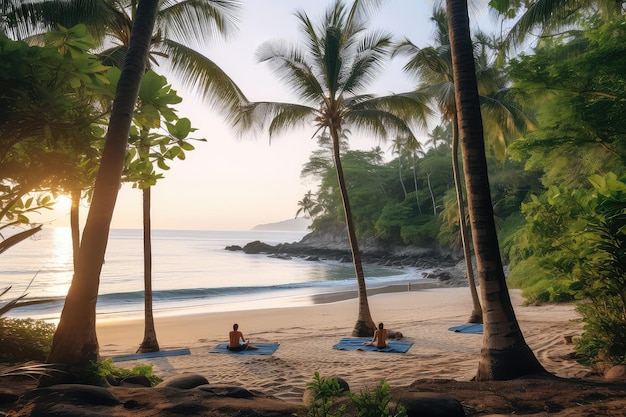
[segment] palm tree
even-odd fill
[[[312,218],[319,212],[317,203],[313,197],[312,191],[310,190],[304,195],[303,199],[298,202],[299,207],[296,213],[295,218],[296,218],[302,213],[306,217]]]
[[[156,20],[150,44],[148,69],[153,66],[165,64],[184,86],[197,93],[209,104],[226,111],[233,110],[244,98],[238,87],[214,62],[186,45],[213,37],[208,35],[219,34],[226,35],[234,28],[236,21],[235,15],[239,8],[239,0],[209,0],[200,2],[191,0],[175,0],[171,1],[159,1]],[[22,35],[32,34],[35,30],[58,24],[69,27],[79,23],[85,24],[101,46],[99,54],[105,64],[121,68],[128,50],[132,24],[136,16],[138,0],[49,0],[41,2],[26,3],[14,8],[14,19],[18,24],[15,28],[17,34]],[[151,295],[152,265],[150,220],[150,188],[143,188],[142,209],[143,216],[144,260],[144,291],[146,311],[144,338],[139,347],[139,352],[151,352],[159,350],[154,324]],[[41,18],[40,25],[33,29],[28,20],[34,16]],[[31,39],[36,42],[40,37],[36,35]],[[73,236],[76,243],[76,232]]]
[[[512,306],[501,261],[493,213],[487,170],[481,113],[474,61],[472,40],[470,36],[467,0],[447,0],[447,9],[455,93],[460,136],[470,219],[484,311],[484,337],[476,380],[500,380],[511,379],[524,375],[546,372],[524,340]]]
[[[414,136],[406,120],[424,122],[427,108],[413,96],[407,94],[378,97],[359,94],[380,68],[383,59],[388,56],[391,39],[390,35],[378,32],[366,33],[366,12],[376,1],[356,0],[349,9],[337,0],[328,9],[319,25],[314,25],[304,11],[295,12],[306,41],[302,47],[289,47],[285,43],[271,42],[263,44],[258,52],[259,61],[269,63],[278,74],[291,86],[302,100],[302,104],[269,102],[257,102],[244,106],[234,124],[243,130],[263,129],[267,126],[270,137],[295,127],[313,123],[317,131],[329,132],[333,146],[333,158],[343,205],[349,242],[358,285],[359,311],[353,334],[357,336],[371,336],[375,328],[368,305],[364,274],[340,157],[340,141],[345,128],[354,127],[384,139],[389,135]]]
[[[93,198],[83,234],[77,265],[64,305],[47,362],[64,366],[70,370],[83,370],[98,358],[99,350],[95,326],[96,307],[101,269],[103,264],[112,216],[121,180],[133,110],[137,100],[140,83],[145,72],[150,42],[159,0],[142,0],[138,7],[130,41],[126,62],[122,70],[115,97],[100,168],[95,182]],[[71,374],[55,374],[70,377],[76,376]],[[44,379],[41,383],[51,382]]]
[[[420,88],[437,101],[440,112],[443,118],[450,121],[453,133],[452,154],[452,162],[459,215],[459,225],[469,286],[473,304],[468,323],[482,323],[482,311],[476,286],[472,262],[472,258],[465,216],[465,208],[458,161],[458,125],[456,115],[456,107],[453,84],[452,61],[445,10],[437,7],[433,12],[432,20],[436,23],[435,35],[437,46],[420,49],[407,39],[398,45],[396,53],[408,54],[411,58],[405,66],[405,71],[414,73],[423,78],[423,83]],[[433,131],[433,147],[436,148],[439,131]]]

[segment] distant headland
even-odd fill
[[[307,231],[311,223],[311,219],[305,218],[294,218],[273,223],[261,224],[255,226],[250,230],[265,231]]]

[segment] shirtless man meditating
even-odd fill
[[[229,332],[229,343],[228,350],[233,351],[255,350],[259,348],[249,344],[249,340],[246,341],[242,333],[238,329],[238,325],[236,322],[233,326],[233,330]]]
[[[383,348],[387,347],[387,343],[388,333],[384,326],[382,322],[378,326],[378,330],[375,330],[374,335],[371,341],[364,343],[364,345],[371,346],[376,346],[376,348]]]

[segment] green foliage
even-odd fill
[[[99,157],[98,141],[102,141],[103,110],[98,101],[110,96],[110,84],[113,77],[108,75],[108,68],[88,51],[95,46],[84,26],[79,25],[69,29],[61,27],[45,36],[45,46],[30,46],[23,42],[13,41],[0,34],[0,153],[0,206],[2,210],[0,220],[10,223],[29,223],[28,214],[41,209],[50,209],[56,192],[85,187],[92,184]]]
[[[100,377],[105,377],[108,375],[112,375],[118,378],[125,378],[133,376],[144,376],[148,378],[154,386],[163,380],[152,373],[152,365],[138,365],[129,370],[127,369],[115,367],[114,363],[112,359],[105,359],[104,361],[92,363],[89,372]]]
[[[55,325],[40,320],[26,319],[17,319],[0,317],[0,345],[2,348],[0,351],[0,362],[20,362],[33,360],[40,361],[45,360],[50,350],[55,329]]]
[[[537,129],[513,145],[510,150],[515,158],[525,161],[528,168],[545,170],[544,183],[565,185],[572,187],[584,186],[589,175],[611,171],[621,175],[625,173],[626,151],[626,120],[623,116],[626,111],[626,102],[622,99],[626,93],[626,86],[623,69],[626,64],[626,34],[624,30],[625,16],[621,16],[600,26],[583,31],[574,36],[570,31],[565,36],[546,39],[537,47],[532,55],[523,55],[509,64],[515,88],[527,99],[528,104],[537,107],[538,121]]]
[[[577,307],[583,318],[585,332],[576,350],[586,362],[600,362],[621,363],[626,352],[626,340],[623,336],[626,325],[626,183],[614,174],[609,173],[603,176],[596,175],[589,178],[593,189],[578,189],[571,191],[564,187],[552,187],[540,196],[533,196],[529,202],[522,206],[528,222],[524,232],[526,247],[524,253],[519,253],[511,275],[512,282],[520,284],[527,295],[531,294],[537,301],[548,300],[561,300],[569,295],[583,302]]]
[[[171,160],[185,160],[187,151],[196,149],[189,141],[194,140],[188,136],[196,130],[188,118],[179,118],[173,105],[179,104],[182,100],[167,82],[166,78],[150,70],[144,75],[139,93],[138,104],[135,111],[130,131],[129,144],[131,145],[126,158],[124,180],[133,183],[134,188],[146,188],[154,186],[159,179],[163,178],[163,174],[155,172],[155,164],[161,171],[167,171]],[[201,141],[206,139],[195,139]]]
[[[322,378],[319,373],[315,371],[313,381],[307,384],[307,389],[312,390],[314,394],[308,407],[308,415],[312,417],[340,417],[347,416],[370,417],[406,417],[406,409],[402,405],[393,403],[389,384],[383,380],[371,391],[365,390],[357,394],[346,391],[341,388],[336,378]],[[350,400],[350,406],[346,403],[338,403],[337,399],[347,396]]]
[[[383,378],[373,391],[363,391],[359,394],[349,394],[353,406],[356,407],[357,413],[356,415],[360,417],[406,417],[406,408],[400,404],[392,404],[392,398],[389,385]]]
[[[319,372],[315,371],[313,381],[307,384],[306,388],[313,391],[314,395],[308,405],[308,415],[312,417],[336,417],[344,415],[345,406],[333,407],[338,397],[346,396],[346,391],[341,388],[337,378],[327,378],[320,376]]]

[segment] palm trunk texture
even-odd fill
[[[467,274],[468,282],[472,299],[473,307],[472,311],[468,320],[469,323],[482,323],[482,310],[476,285],[472,261],[472,256],[469,243],[468,232],[465,215],[465,205],[463,197],[463,191],[458,160],[459,137],[458,126],[458,120],[455,114],[453,118],[453,136],[452,155],[453,171],[459,214],[459,224],[462,244],[464,255]]]
[[[56,378],[69,382],[78,378],[78,371],[84,371],[91,361],[99,360],[99,348],[96,333],[96,308],[101,270],[104,260],[111,220],[119,189],[131,122],[142,77],[146,67],[149,47],[159,0],[142,0],[138,6],[137,16],[133,26],[128,54],[120,76],[109,124],[101,165],[96,179],[93,198],[84,230],[76,268],[53,340],[51,351],[46,361],[69,370],[67,374],[55,373]]]
[[[376,327],[372,318],[368,302],[366,287],[360,252],[353,222],[351,210],[340,157],[339,140],[339,134],[336,129],[331,129],[331,136],[333,140],[333,156],[345,215],[350,247],[357,280],[359,306],[357,320],[351,336],[358,337],[368,337],[373,336]]]
[[[476,380],[506,380],[528,375],[546,372],[526,343],[518,324],[510,299],[500,256],[489,186],[482,124],[470,33],[467,0],[447,0],[447,6],[450,40],[453,63],[455,91],[465,177],[472,234],[483,305],[484,335]]]
[[[159,352],[159,345],[157,339],[153,313],[152,273],[152,257],[151,234],[151,186],[142,190],[143,198],[143,240],[144,262],[144,338],[136,353]]]

